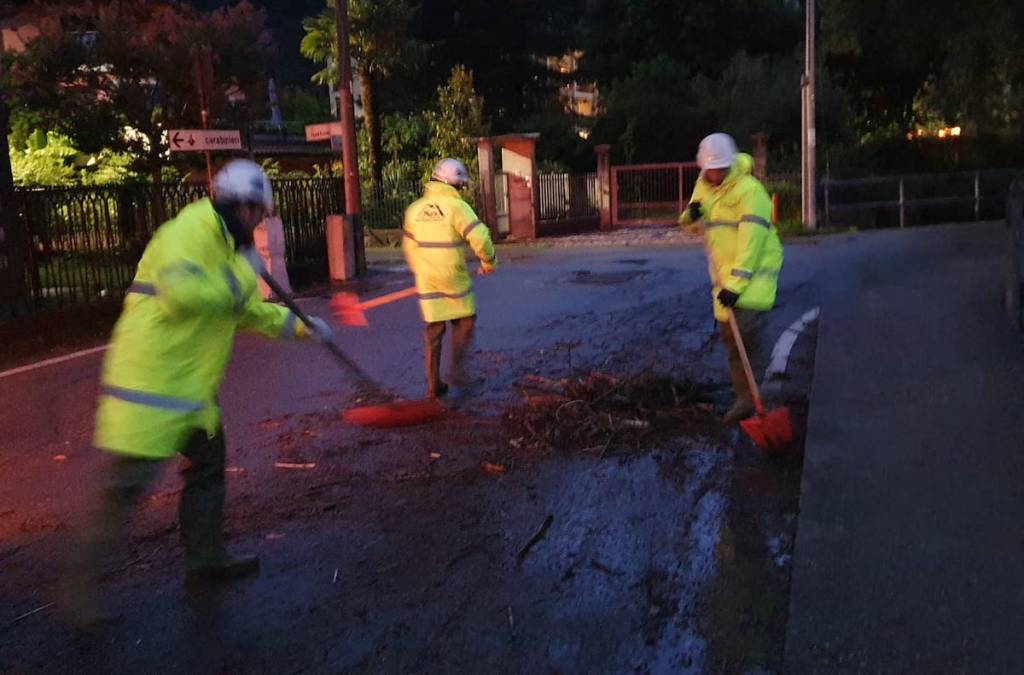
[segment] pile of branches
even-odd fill
[[[711,403],[711,389],[708,385],[646,372],[633,377],[617,378],[601,372],[569,379],[556,380],[528,374],[516,384],[524,403],[509,410],[505,419],[510,446],[532,450],[605,453],[625,448],[640,450],[659,437],[707,435],[716,425]]]

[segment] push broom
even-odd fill
[[[356,407],[341,411],[341,418],[346,424],[382,428],[410,426],[429,423],[447,415],[447,409],[435,399],[409,400],[401,400],[386,392],[375,382],[332,340],[326,340],[321,343],[335,359],[340,364],[355,377],[361,389],[377,399],[385,399],[386,402]],[[312,331],[315,325],[307,314],[300,309],[292,298],[268,272],[264,271],[260,276],[284,304]]]

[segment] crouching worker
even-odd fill
[[[280,339],[309,338],[328,339],[331,331],[325,322],[315,318],[312,334],[288,309],[261,301],[256,278],[263,270],[262,261],[252,244],[253,229],[274,209],[270,182],[258,165],[245,159],[229,162],[214,178],[215,200],[203,199],[188,206],[156,230],[141,259],[118,320],[103,364],[94,445],[109,454],[103,473],[99,504],[80,540],[63,587],[63,600],[72,619],[85,627],[105,617],[99,606],[98,582],[105,559],[125,533],[131,511],[160,476],[167,460],[179,454],[184,458],[184,486],[180,500],[179,520],[186,561],[186,581],[238,578],[258,570],[257,557],[230,555],[225,548],[222,529],[224,494],[225,445],[217,396],[229,359],[237,328]]]

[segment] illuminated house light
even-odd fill
[[[961,135],[962,131],[961,127],[957,126],[950,129],[950,135],[953,136],[957,137]]]
[[[941,138],[945,138],[947,134],[948,130],[944,128],[945,129],[940,129],[938,132],[938,137]]]

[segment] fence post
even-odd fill
[[[976,221],[980,219],[980,171],[976,171],[974,177],[974,217]]]
[[[1024,293],[1024,181],[1018,180],[1011,184],[1007,197],[1006,212],[1007,239],[1005,273],[1004,303],[1009,319],[1015,328],[1024,330],[1024,309],[1022,305]]]
[[[7,136],[9,129],[9,111],[2,91],[0,91],[0,301],[10,306],[12,315],[17,308],[23,310],[30,300],[29,286],[26,282],[26,265],[29,261],[30,240],[27,231],[27,218],[23,219],[19,218],[9,157],[9,150]]]
[[[899,226],[901,229],[905,227],[905,203],[904,180],[901,176],[899,180]]]
[[[613,226],[612,212],[614,208],[614,201],[612,186],[612,180],[610,164],[610,145],[604,144],[595,146],[595,151],[597,159],[597,179],[599,222],[600,231],[610,231]]]
[[[678,185],[678,205],[677,214],[681,215],[685,210],[686,205],[684,201],[684,184],[683,169],[682,165],[677,167]]]
[[[831,224],[830,217],[830,198],[829,179],[827,178],[823,181],[824,213],[825,225],[827,229]]]

